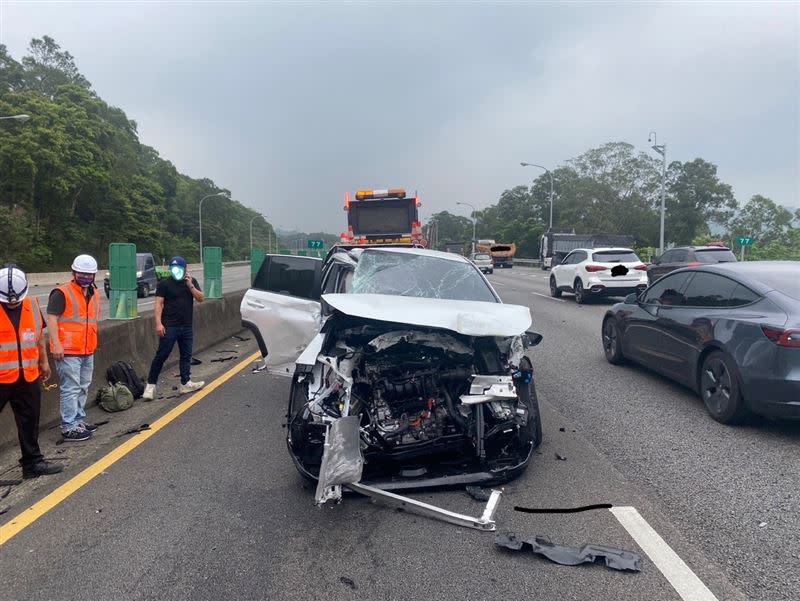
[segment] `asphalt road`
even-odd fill
[[[289,380],[243,370],[0,548],[3,578],[0,599],[410,599],[685,600],[646,554],[642,573],[620,573],[598,566],[565,567],[534,557],[495,549],[492,536],[394,510],[351,496],[337,507],[316,509],[312,492],[296,473],[285,451],[283,419]],[[563,302],[545,298],[547,281],[536,271],[516,269],[489,276],[506,302],[529,305],[544,342],[532,351],[546,439],[525,475],[506,486],[498,517],[499,528],[575,546],[588,542],[641,550],[633,538],[608,510],[562,515],[533,515],[513,511],[513,507],[571,507],[604,502],[635,508],[718,599],[796,599],[800,590],[798,484],[800,426],[760,422],[732,429],[712,422],[695,396],[642,369],[606,365],[600,348],[599,323],[604,305],[577,306],[566,296]],[[459,491],[422,493],[414,496],[460,512],[479,514],[483,506]],[[63,476],[52,477],[46,486],[55,488],[83,466],[75,465]]]
[[[236,266],[223,266],[223,272],[222,279],[224,292],[230,292],[245,289],[250,286],[250,265],[238,265]],[[36,286],[31,293],[38,299],[44,311],[50,294],[56,286]],[[101,297],[101,319],[108,319],[109,305],[103,290],[103,272],[100,272],[96,281]],[[155,303],[155,289],[148,298],[139,298],[137,302],[139,315],[152,311]],[[201,271],[197,273],[192,272],[192,276],[196,278],[201,287],[203,286],[203,275]]]

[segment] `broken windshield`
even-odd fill
[[[351,293],[360,294],[380,294],[454,300],[467,300],[487,302],[498,302],[496,297],[474,266],[468,263],[421,254],[379,251],[364,251],[354,274]]]

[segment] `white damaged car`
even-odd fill
[[[504,304],[488,281],[468,259],[456,255],[410,247],[337,247],[333,248],[325,260],[294,256],[268,255],[241,304],[242,324],[254,333],[269,370],[292,377],[287,414],[288,450],[299,472],[310,479],[318,479],[330,424],[345,417],[356,423],[363,466],[362,482],[387,490],[498,483],[514,478],[524,470],[543,436],[532,366],[525,349],[540,343],[542,336],[530,331],[531,317],[528,307]]]

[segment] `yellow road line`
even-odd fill
[[[152,424],[149,430],[145,430],[125,442],[91,465],[7,523],[0,526],[0,546],[8,542],[11,538],[30,525],[144,442],[204,398],[260,357],[260,353],[256,352],[227,372],[175,407]]]

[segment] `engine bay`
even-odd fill
[[[480,472],[487,479],[501,480],[526,463],[541,434],[537,405],[531,401],[533,372],[520,336],[503,338],[466,336],[451,331],[366,320],[339,315],[326,324],[325,341],[315,364],[297,372],[293,381],[288,417],[288,443],[298,468],[313,479],[319,472],[327,424],[346,415],[359,417],[359,441],[364,460],[364,479],[427,478]]]

